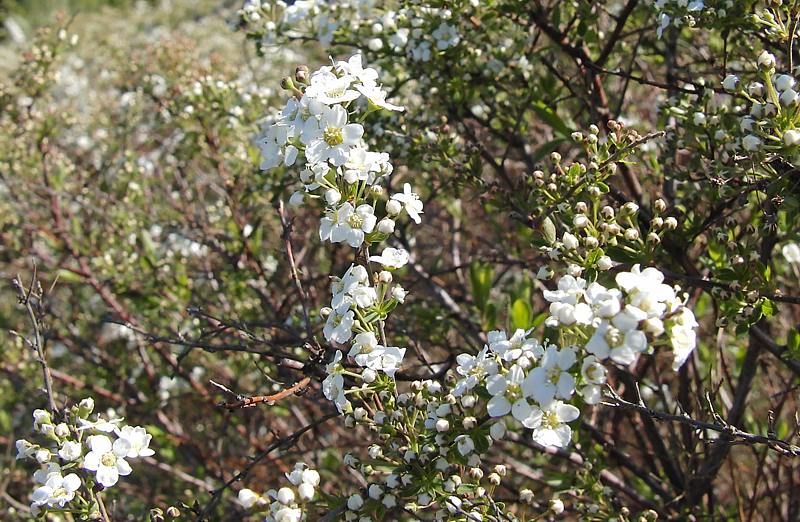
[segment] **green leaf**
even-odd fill
[[[470,279],[473,298],[479,310],[483,312],[486,310],[490,292],[494,281],[494,268],[490,265],[483,265],[479,263],[472,263],[470,266]]]
[[[530,304],[526,300],[520,299],[516,299],[511,306],[509,314],[512,329],[517,329],[519,328],[526,329],[530,328],[532,311]]]
[[[770,317],[774,316],[777,311],[775,304],[767,298],[763,299],[760,307],[762,314],[766,317]]]
[[[787,339],[787,346],[789,355],[794,359],[800,359],[800,333],[797,328],[790,329]]]
[[[553,244],[556,242],[557,238],[556,228],[553,222],[549,217],[545,217],[542,223],[541,227],[541,231],[544,237],[549,244]]]
[[[549,107],[542,101],[538,101],[531,105],[531,107],[537,115],[555,131],[565,138],[569,136],[572,132],[569,126]]]

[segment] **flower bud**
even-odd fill
[[[793,88],[795,84],[795,80],[791,75],[783,74],[776,77],[774,84],[775,88],[780,91],[784,91]]]
[[[564,511],[565,507],[563,501],[557,498],[555,498],[550,500],[549,504],[549,508],[554,514],[559,515]]]
[[[577,214],[573,219],[573,224],[575,227],[580,229],[585,228],[589,225],[590,222],[587,216],[583,214]]]
[[[800,130],[796,129],[791,129],[786,131],[783,135],[783,141],[785,145],[790,146],[794,146],[800,144]]]
[[[386,234],[390,234],[394,232],[395,226],[395,221],[389,218],[383,218],[377,225],[377,230],[381,233]]]
[[[624,235],[625,239],[629,241],[636,241],[639,237],[639,232],[637,229],[633,228],[629,228],[625,230]]]
[[[358,494],[354,494],[348,498],[347,503],[347,508],[352,511],[358,511],[363,505],[363,498]]]
[[[295,80],[299,83],[307,84],[309,79],[309,69],[306,65],[301,65],[296,68],[295,73]]]
[[[623,205],[621,209],[621,214],[631,216],[635,215],[639,209],[638,205],[632,202],[628,202]]]
[[[751,82],[748,86],[748,91],[749,95],[755,97],[759,97],[763,96],[764,92],[764,85],[759,82]]]
[[[519,494],[519,498],[521,502],[528,504],[532,503],[534,498],[534,494],[532,490],[525,488],[527,489],[522,489]]]
[[[386,209],[387,213],[391,216],[395,216],[399,214],[402,210],[402,204],[398,201],[394,199],[388,201],[386,205]]]
[[[739,78],[734,75],[730,74],[726,76],[722,83],[724,89],[729,92],[734,92],[737,87],[739,82]]]
[[[341,200],[341,194],[336,188],[331,188],[325,191],[324,197],[329,206],[333,206]]]
[[[67,437],[69,434],[69,428],[67,424],[62,422],[58,424],[55,428],[54,432],[57,437],[62,438]]]
[[[776,63],[775,56],[764,49],[760,54],[757,59],[757,63],[758,67],[762,70],[769,71],[775,68]]]
[[[597,262],[597,266],[599,270],[603,271],[607,271],[613,267],[613,263],[609,256],[601,256]]]

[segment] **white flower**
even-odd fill
[[[377,262],[388,268],[393,268],[397,269],[406,265],[409,260],[409,254],[406,250],[386,247],[380,256],[370,256],[369,261]]]
[[[354,303],[358,306],[363,308],[371,305],[377,297],[376,295],[372,298],[361,290],[366,284],[369,276],[367,270],[364,266],[358,265],[351,265],[341,279],[334,277],[331,285],[332,295],[332,300],[331,305],[338,313],[342,314]]]
[[[34,505],[39,506],[63,507],[74,498],[76,492],[82,485],[80,479],[77,474],[71,473],[64,477],[59,473],[52,473],[48,477],[44,485],[35,489],[32,495],[32,501]]]
[[[97,421],[90,421],[82,418],[78,420],[81,425],[81,427],[77,429],[80,431],[92,429],[106,433],[110,433],[116,430],[118,424],[124,420],[120,418],[110,419],[105,419],[98,416]]]
[[[524,355],[530,361],[536,360],[544,354],[544,349],[537,340],[526,338],[528,332],[522,329],[517,329],[509,340],[504,331],[493,331],[488,333],[487,337],[489,344],[489,349],[500,356],[503,360],[508,362],[515,361]]]
[[[343,73],[355,77],[361,84],[375,84],[379,76],[377,71],[373,68],[364,68],[362,56],[359,52],[349,58],[347,62],[342,61],[336,62],[336,68]]]
[[[558,290],[554,291],[545,290],[543,293],[544,298],[551,303],[550,308],[551,318],[548,319],[549,323],[554,326],[558,324],[567,325],[576,324],[587,324],[591,323],[592,317],[592,311],[588,304],[578,302],[579,298],[583,297],[586,286],[586,281],[581,278],[576,278],[570,275],[565,275],[558,280]]]
[[[327,105],[332,105],[349,102],[356,99],[360,96],[359,92],[350,88],[354,79],[352,76],[346,75],[340,78],[329,71],[323,69],[312,74],[310,78],[310,82],[304,93],[308,97],[316,100]]]
[[[796,243],[787,243],[782,247],[781,252],[785,259],[790,263],[800,263],[800,246]]]
[[[344,314],[340,314],[335,311],[328,316],[326,323],[323,329],[323,333],[327,341],[343,344],[347,342],[352,337],[352,329],[355,316],[353,310],[347,310]]]
[[[275,522],[299,522],[302,520],[303,514],[302,510],[297,507],[291,507],[285,506],[278,509],[274,514],[274,518]]]
[[[698,324],[692,311],[683,306],[676,315],[670,320],[671,326],[669,327],[670,339],[674,355],[673,370],[677,371],[689,357],[696,346],[696,328]]]
[[[363,244],[366,234],[373,231],[376,223],[373,207],[365,203],[355,208],[350,202],[346,202],[334,212],[335,219],[327,216],[321,220],[320,229],[320,240],[329,240],[334,243],[347,242],[352,248],[358,248]]]
[[[87,438],[87,444],[91,450],[85,457],[82,468],[96,472],[97,482],[107,488],[116,484],[120,476],[129,475],[132,471],[130,465],[124,460],[130,449],[130,443],[124,439],[118,439],[112,444],[110,438],[104,435],[94,435]]]
[[[128,458],[132,458],[152,456],[155,452],[149,448],[149,444],[152,438],[143,427],[138,427],[124,426],[121,430],[117,430],[116,434],[120,439],[124,439],[129,444],[130,448],[126,456]]]
[[[66,461],[73,461],[79,459],[82,454],[82,447],[80,442],[66,440],[61,446],[58,452],[59,457]]]
[[[543,409],[539,426],[533,429],[532,437],[534,441],[544,446],[565,447],[569,445],[571,438],[571,429],[566,423],[577,419],[579,415],[579,410],[574,406],[566,404],[561,401],[555,401],[547,408]]]
[[[621,303],[622,293],[617,289],[608,289],[595,282],[589,285],[584,296],[586,301],[590,306],[594,315],[603,318],[609,318],[613,317],[619,313],[621,309]]]
[[[350,150],[347,160],[344,165],[344,179],[349,183],[355,183],[359,181],[365,181],[370,185],[374,183],[377,177],[390,174],[393,169],[387,153],[371,152],[362,147],[356,147]]]
[[[355,356],[356,363],[364,367],[377,371],[381,371],[393,378],[396,371],[402,363],[406,350],[405,348],[391,347],[386,347],[378,345],[368,353],[361,353]]]
[[[27,459],[33,457],[36,452],[37,446],[23,439],[15,441],[15,446],[17,451],[16,460]]]
[[[33,412],[34,423],[33,424],[33,431],[39,431],[42,426],[52,424],[50,413],[45,410],[39,409],[35,409]]]
[[[568,371],[574,364],[576,360],[576,355],[574,349],[570,347],[565,348],[559,351],[555,345],[549,345],[546,350],[540,365],[532,370],[526,378],[522,386],[522,390],[526,397],[531,397],[541,405],[549,404],[555,398],[570,398],[575,389],[575,379]]]
[[[331,362],[326,365],[326,371],[328,375],[324,380],[322,384],[323,393],[327,399],[333,401],[340,413],[342,414],[348,402],[344,393],[344,382],[342,374],[344,370],[340,363],[342,356],[342,352],[338,349]]]
[[[374,105],[379,108],[394,111],[403,111],[406,109],[402,106],[396,105],[386,101],[387,93],[379,86],[375,84],[361,84],[354,87]]]
[[[488,348],[484,348],[476,357],[468,354],[459,354],[456,359],[458,366],[456,371],[464,377],[457,382],[453,391],[454,396],[459,397],[476,386],[485,376],[497,374],[498,369],[498,365],[492,356],[488,356]]]
[[[753,134],[749,134],[742,139],[742,146],[745,150],[749,152],[753,152],[757,150],[761,147],[761,140],[756,136],[751,135]]]
[[[395,285],[392,289],[391,293],[393,298],[400,303],[404,303],[405,298],[408,293],[403,287],[399,285]]]
[[[470,436],[464,434],[456,437],[455,440],[458,452],[463,456],[468,455],[474,451],[475,447],[474,442]]]
[[[645,333],[635,329],[622,330],[612,325],[606,321],[602,321],[586,345],[586,350],[590,353],[596,355],[599,359],[603,360],[609,357],[617,363],[625,365],[632,363],[638,354],[647,349],[647,339]]]
[[[366,354],[371,353],[374,349],[378,347],[378,341],[376,335],[372,332],[364,332],[356,335],[351,349],[347,356],[351,357],[355,357],[360,354]]]
[[[319,120],[311,116],[304,124],[300,141],[306,146],[305,154],[307,159],[310,163],[322,163],[329,160],[334,166],[340,166],[347,162],[349,150],[358,143],[364,132],[363,126],[359,124],[347,124],[347,112],[340,104],[333,107],[324,107],[319,115]]]
[[[422,221],[419,214],[423,213],[423,204],[418,195],[412,192],[411,185],[406,182],[403,187],[403,192],[392,195],[391,199],[400,203],[414,222],[418,224]],[[387,205],[387,212],[388,210],[388,203]]]

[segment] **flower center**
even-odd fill
[[[360,229],[364,223],[364,219],[359,215],[353,212],[348,219],[348,223],[352,228],[356,229]]]
[[[337,98],[343,96],[345,92],[345,90],[343,87],[339,86],[340,87],[333,87],[329,89],[326,91],[326,95],[331,98]]]
[[[560,378],[562,372],[560,368],[555,365],[547,370],[547,378],[549,382],[553,384],[557,384]]]
[[[560,424],[557,413],[554,411],[543,412],[542,423],[543,425],[550,428],[554,428]]]
[[[623,340],[621,332],[617,329],[613,327],[610,327],[604,336],[607,343],[610,347],[617,347],[621,345]]]
[[[117,458],[115,454],[110,452],[105,454],[100,459],[103,466],[110,467],[114,466],[116,464]]]
[[[323,140],[330,146],[335,146],[339,145],[343,143],[343,133],[341,128],[329,127],[323,131]]]

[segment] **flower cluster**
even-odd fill
[[[550,302],[550,314],[545,325],[558,329],[562,340],[571,343],[562,348],[527,337],[530,333],[518,328],[509,338],[504,331],[489,332],[487,346],[477,355],[462,354],[457,357],[459,378],[453,390],[453,396],[462,397],[474,393],[487,399],[486,412],[494,419],[510,415],[524,427],[532,430],[533,439],[542,445],[564,447],[570,443],[571,431],[567,423],[578,418],[579,409],[570,403],[576,391],[586,404],[598,404],[607,373],[604,363],[608,358],[619,364],[630,365],[649,345],[648,337],[668,336],[674,352],[673,369],[678,370],[695,347],[697,323],[693,314],[677,296],[676,289],[663,283],[664,274],[652,267],[642,270],[636,264],[630,272],[619,272],[616,277],[618,288],[608,288],[596,282],[589,284],[582,278],[566,275],[558,279],[557,290],[544,292],[544,298]]]
[[[342,277],[332,277],[330,307],[323,308],[320,313],[326,320],[323,332],[326,339],[335,346],[346,344],[356,336],[348,357],[364,370],[362,374],[350,374],[367,382],[375,381],[377,372],[382,372],[392,379],[404,356],[406,349],[377,343],[387,314],[406,299],[406,290],[393,282],[392,271],[400,269],[409,262],[410,254],[403,249],[387,247],[378,255],[369,256],[369,247],[388,238],[394,232],[396,219],[404,215],[416,223],[420,223],[424,205],[409,183],[404,184],[403,190],[385,198],[381,182],[394,171],[388,153],[370,151],[365,136],[363,123],[370,113],[380,110],[399,111],[404,109],[386,101],[386,94],[377,83],[378,71],[363,66],[361,54],[356,54],[346,61],[339,61],[309,74],[307,68],[299,67],[293,80],[287,79],[284,83],[294,94],[275,121],[268,126],[260,140],[263,169],[285,168],[298,169],[303,191],[292,195],[292,203],[298,204],[307,196],[324,201],[326,209],[320,221],[319,236],[322,241],[342,243],[365,252],[368,265],[352,264]],[[344,376],[348,374],[342,365],[343,353],[338,349],[327,366],[328,375],[323,384],[324,393],[342,413],[348,406],[344,388]],[[381,270],[373,274],[372,263]]]
[[[694,27],[699,19],[708,19],[725,18],[730,10],[734,12],[734,1],[728,0],[655,0],[652,5],[659,12],[658,17],[657,34],[658,38],[662,37],[664,31],[670,26],[678,28],[687,27]]]
[[[776,73],[776,57],[767,51],[762,51],[756,61],[761,81],[753,80],[745,86],[736,75],[729,75],[721,82],[726,91],[739,95],[747,100],[749,107],[743,107],[744,111],[740,110],[739,129],[743,136],[740,143],[744,153],[748,154],[763,150],[767,153],[779,152],[785,148],[792,148],[800,144],[800,122],[797,109],[800,102],[800,96],[796,90],[796,81],[793,75]]]
[[[64,412],[63,422],[55,422],[51,413],[44,410],[35,410],[33,428],[41,442],[37,443],[22,439],[16,441],[17,460],[35,460],[41,467],[33,473],[33,479],[38,485],[32,493],[32,513],[39,514],[54,509],[73,512],[97,511],[93,490],[96,484],[106,489],[116,485],[120,478],[133,472],[128,460],[155,455],[149,447],[151,437],[144,428],[122,425],[122,419],[97,415],[92,419],[90,415],[94,408],[94,402],[90,397]]]
[[[330,45],[337,30],[346,28],[353,33],[363,32],[367,34],[366,45],[371,51],[390,50],[394,53],[405,55],[413,61],[427,62],[431,60],[433,53],[444,51],[458,45],[462,38],[457,18],[450,9],[424,5],[405,6],[396,10],[377,5],[373,2],[350,0],[335,2],[326,2],[311,0],[296,1],[289,5],[280,0],[274,1],[246,0],[242,8],[238,11],[240,24],[251,35],[259,38],[262,48],[287,40],[304,37],[314,37],[324,46]]]
[[[674,354],[673,369],[677,370],[683,364],[695,347],[697,323],[691,310],[684,306],[675,289],[663,283],[664,275],[653,266],[642,270],[636,264],[630,272],[619,272],[615,278],[618,288],[607,288],[596,282],[589,284],[581,278],[566,275],[558,280],[558,290],[544,292],[544,298],[550,302],[550,316],[545,323],[553,327],[577,325],[586,329],[595,329],[586,345],[586,350],[601,360],[610,359],[619,364],[627,365],[635,361],[639,354],[648,349],[648,336],[657,337],[667,333],[670,339]]]
[[[267,491],[265,496],[261,495],[250,489],[245,488],[240,490],[238,494],[238,501],[245,509],[257,511],[267,511],[266,522],[296,522],[307,520],[308,514],[306,504],[314,500],[320,481],[320,474],[315,470],[310,468],[304,463],[297,463],[292,471],[285,474],[290,484],[279,489]]]

